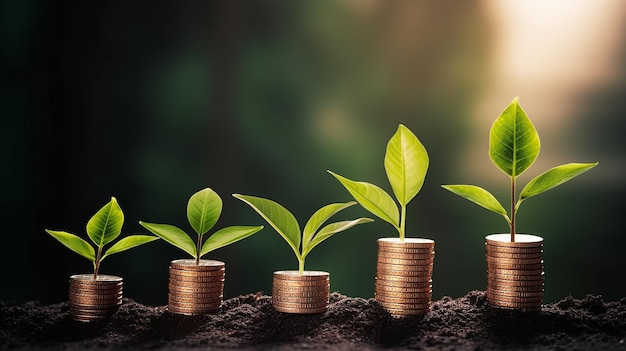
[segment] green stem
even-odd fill
[[[516,217],[516,206],[515,195],[516,181],[516,177],[512,176],[514,177],[511,177],[511,221],[510,225],[511,233],[511,242],[515,242],[515,238],[516,224],[515,225]]]
[[[298,257],[299,267],[299,273],[302,274],[304,273],[304,264],[305,262],[304,257]]]
[[[401,205],[401,209],[400,228],[400,241],[404,241],[405,237],[405,232],[406,212],[406,205]]]
[[[202,235],[198,234],[198,237],[196,247],[196,265],[199,265],[200,261],[200,256],[202,239]]]
[[[100,246],[99,245],[96,258],[94,262],[94,277],[93,275],[94,280],[96,280],[98,275],[98,272],[100,264],[102,251],[102,247]]]

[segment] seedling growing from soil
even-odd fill
[[[531,197],[538,195],[559,185],[595,167],[599,163],[569,163],[555,167],[532,179],[523,189],[516,199],[516,179],[535,162],[540,150],[540,142],[538,134],[529,118],[519,104],[517,96],[500,115],[492,125],[489,138],[489,156],[494,165],[510,177],[510,217],[502,204],[488,191],[480,187],[472,185],[442,185],[442,187],[487,209],[503,216],[509,225],[511,242],[515,242],[516,226],[516,214],[522,202]]]
[[[257,197],[238,194],[233,194],[234,197],[239,199],[246,203],[251,207],[273,227],[287,242],[295,253],[299,263],[299,272],[303,274],[304,270],[305,259],[312,249],[328,238],[335,234],[346,230],[356,225],[374,221],[369,218],[359,218],[354,220],[342,221],[329,224],[323,227],[322,226],[330,217],[347,208],[356,204],[356,202],[340,203],[329,204],[316,211],[309,219],[301,233],[300,227],[294,215],[284,207],[276,202],[268,199]]]
[[[341,183],[361,206],[376,216],[391,224],[399,233],[400,240],[403,241],[405,237],[406,207],[422,188],[429,164],[429,158],[426,150],[417,137],[404,125],[400,124],[396,132],[388,142],[384,162],[385,170],[395,196],[400,206],[400,212],[396,203],[390,195],[379,187],[371,183],[354,181],[333,172],[327,171]]]
[[[95,214],[88,222],[86,228],[88,236],[95,245],[96,249],[87,241],[73,234],[67,232],[45,229],[45,231],[64,245],[71,250],[88,259],[93,263],[94,271],[94,280],[97,279],[99,267],[101,263],[107,256],[124,251],[129,249],[158,239],[158,237],[143,235],[135,235],[127,236],[111,246],[107,250],[103,251],[104,247],[113,241],[120,235],[124,220],[124,215],[115,197],[112,197],[110,201]]]
[[[206,188],[197,192],[190,197],[187,207],[187,215],[188,221],[197,234],[196,242],[183,230],[175,226],[167,224],[148,223],[142,221],[138,222],[145,228],[162,239],[189,254],[196,260],[196,264],[199,264],[202,256],[214,250],[228,245],[248,237],[261,230],[264,226],[232,226],[223,228],[215,232],[203,243],[204,236],[209,230],[213,228],[221,215],[223,203],[219,195],[210,188]]]

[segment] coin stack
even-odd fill
[[[415,238],[407,238],[403,240],[396,238],[380,238],[378,244],[377,273],[375,287],[375,298],[391,315],[418,315],[428,313],[432,295],[432,275],[434,259],[434,241],[429,239]]]
[[[106,319],[114,313],[122,302],[123,278],[110,275],[99,275],[95,280],[93,274],[82,274],[80,275],[71,275],[69,283],[69,313],[71,318],[80,322],[91,322]]]
[[[529,311],[541,309],[544,287],[544,278],[542,254],[543,250],[543,239],[537,236],[524,234],[516,234],[514,243],[510,241],[510,234],[494,234],[486,237],[486,254],[488,278],[487,291],[487,296],[489,304],[494,307]]]
[[[169,269],[169,283],[168,312],[187,315],[194,315],[218,312],[222,302],[223,294],[225,270],[225,266],[224,262],[213,260],[200,260],[198,264],[194,259],[182,259],[171,261]]]
[[[296,271],[276,271],[273,275],[272,302],[275,309],[280,312],[300,314],[309,314],[325,312],[329,302],[329,292],[330,288],[329,277],[330,273],[321,271],[306,271],[302,272]]]

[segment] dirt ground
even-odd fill
[[[80,324],[69,319],[66,303],[44,306],[33,303],[18,305],[0,303],[0,347],[25,350],[50,349],[76,350],[143,349],[192,350],[200,349],[345,350],[489,350],[512,349],[556,350],[626,350],[626,298],[613,302],[604,302],[601,297],[589,295],[581,300],[567,297],[557,303],[544,305],[540,312],[525,313],[491,308],[486,305],[486,293],[481,291],[473,291],[458,299],[446,297],[433,303],[431,312],[424,316],[397,318],[386,313],[374,299],[352,298],[336,293],[332,293],[328,310],[324,314],[310,315],[295,315],[279,313],[273,310],[270,297],[259,294],[251,294],[226,300],[219,314],[192,317],[169,314],[164,306],[151,307],[126,299],[117,312],[107,321],[90,324]]]

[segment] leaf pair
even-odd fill
[[[345,209],[356,204],[355,202],[329,204],[316,211],[310,218],[306,224],[302,233],[298,222],[293,214],[284,207],[276,202],[268,199],[252,196],[237,194],[232,194],[235,198],[239,199],[247,204],[251,207],[275,229],[288,243],[294,252],[299,262],[299,270],[303,273],[305,259],[312,249],[328,238],[335,234],[346,230],[356,225],[373,221],[372,219],[366,218],[359,218],[354,220],[335,222],[322,227],[325,222],[329,220],[332,216]]]
[[[62,231],[56,231],[45,229],[45,231],[71,250],[92,261],[94,268],[94,277],[97,277],[99,267],[102,260],[108,256],[158,239],[158,237],[143,235],[133,235],[123,238],[103,252],[104,246],[112,242],[120,235],[124,220],[124,214],[114,196],[110,201],[97,212],[87,223],[86,230],[89,238],[96,246],[97,252],[90,243],[74,234]]]
[[[504,217],[511,229],[511,240],[514,241],[515,229],[515,214],[524,200],[540,194],[566,182],[596,166],[599,163],[569,163],[555,167],[532,179],[523,189],[516,201],[515,194],[516,178],[528,169],[535,161],[540,151],[540,142],[538,134],[534,126],[519,104],[519,99],[515,98],[500,115],[493,124],[490,131],[489,146],[489,157],[497,167],[511,178],[511,218],[502,204],[488,191],[480,187],[472,185],[441,185],[446,189]]]
[[[399,233],[401,240],[405,237],[406,207],[422,188],[429,165],[429,158],[426,150],[417,137],[404,125],[400,124],[396,132],[389,141],[387,145],[384,161],[385,170],[395,196],[400,206],[400,212],[396,203],[390,195],[381,188],[371,183],[354,181],[328,170],[346,189],[361,206],[373,214],[394,226]]]
[[[145,228],[162,239],[188,253],[198,261],[204,255],[214,250],[241,240],[263,229],[263,226],[232,226],[223,228],[215,232],[203,243],[203,237],[217,222],[221,214],[223,205],[222,201],[219,195],[210,188],[206,188],[197,192],[190,197],[187,207],[187,215],[188,221],[197,234],[197,242],[195,243],[187,233],[181,229],[175,226],[167,224],[148,223],[142,221],[138,222]]]

